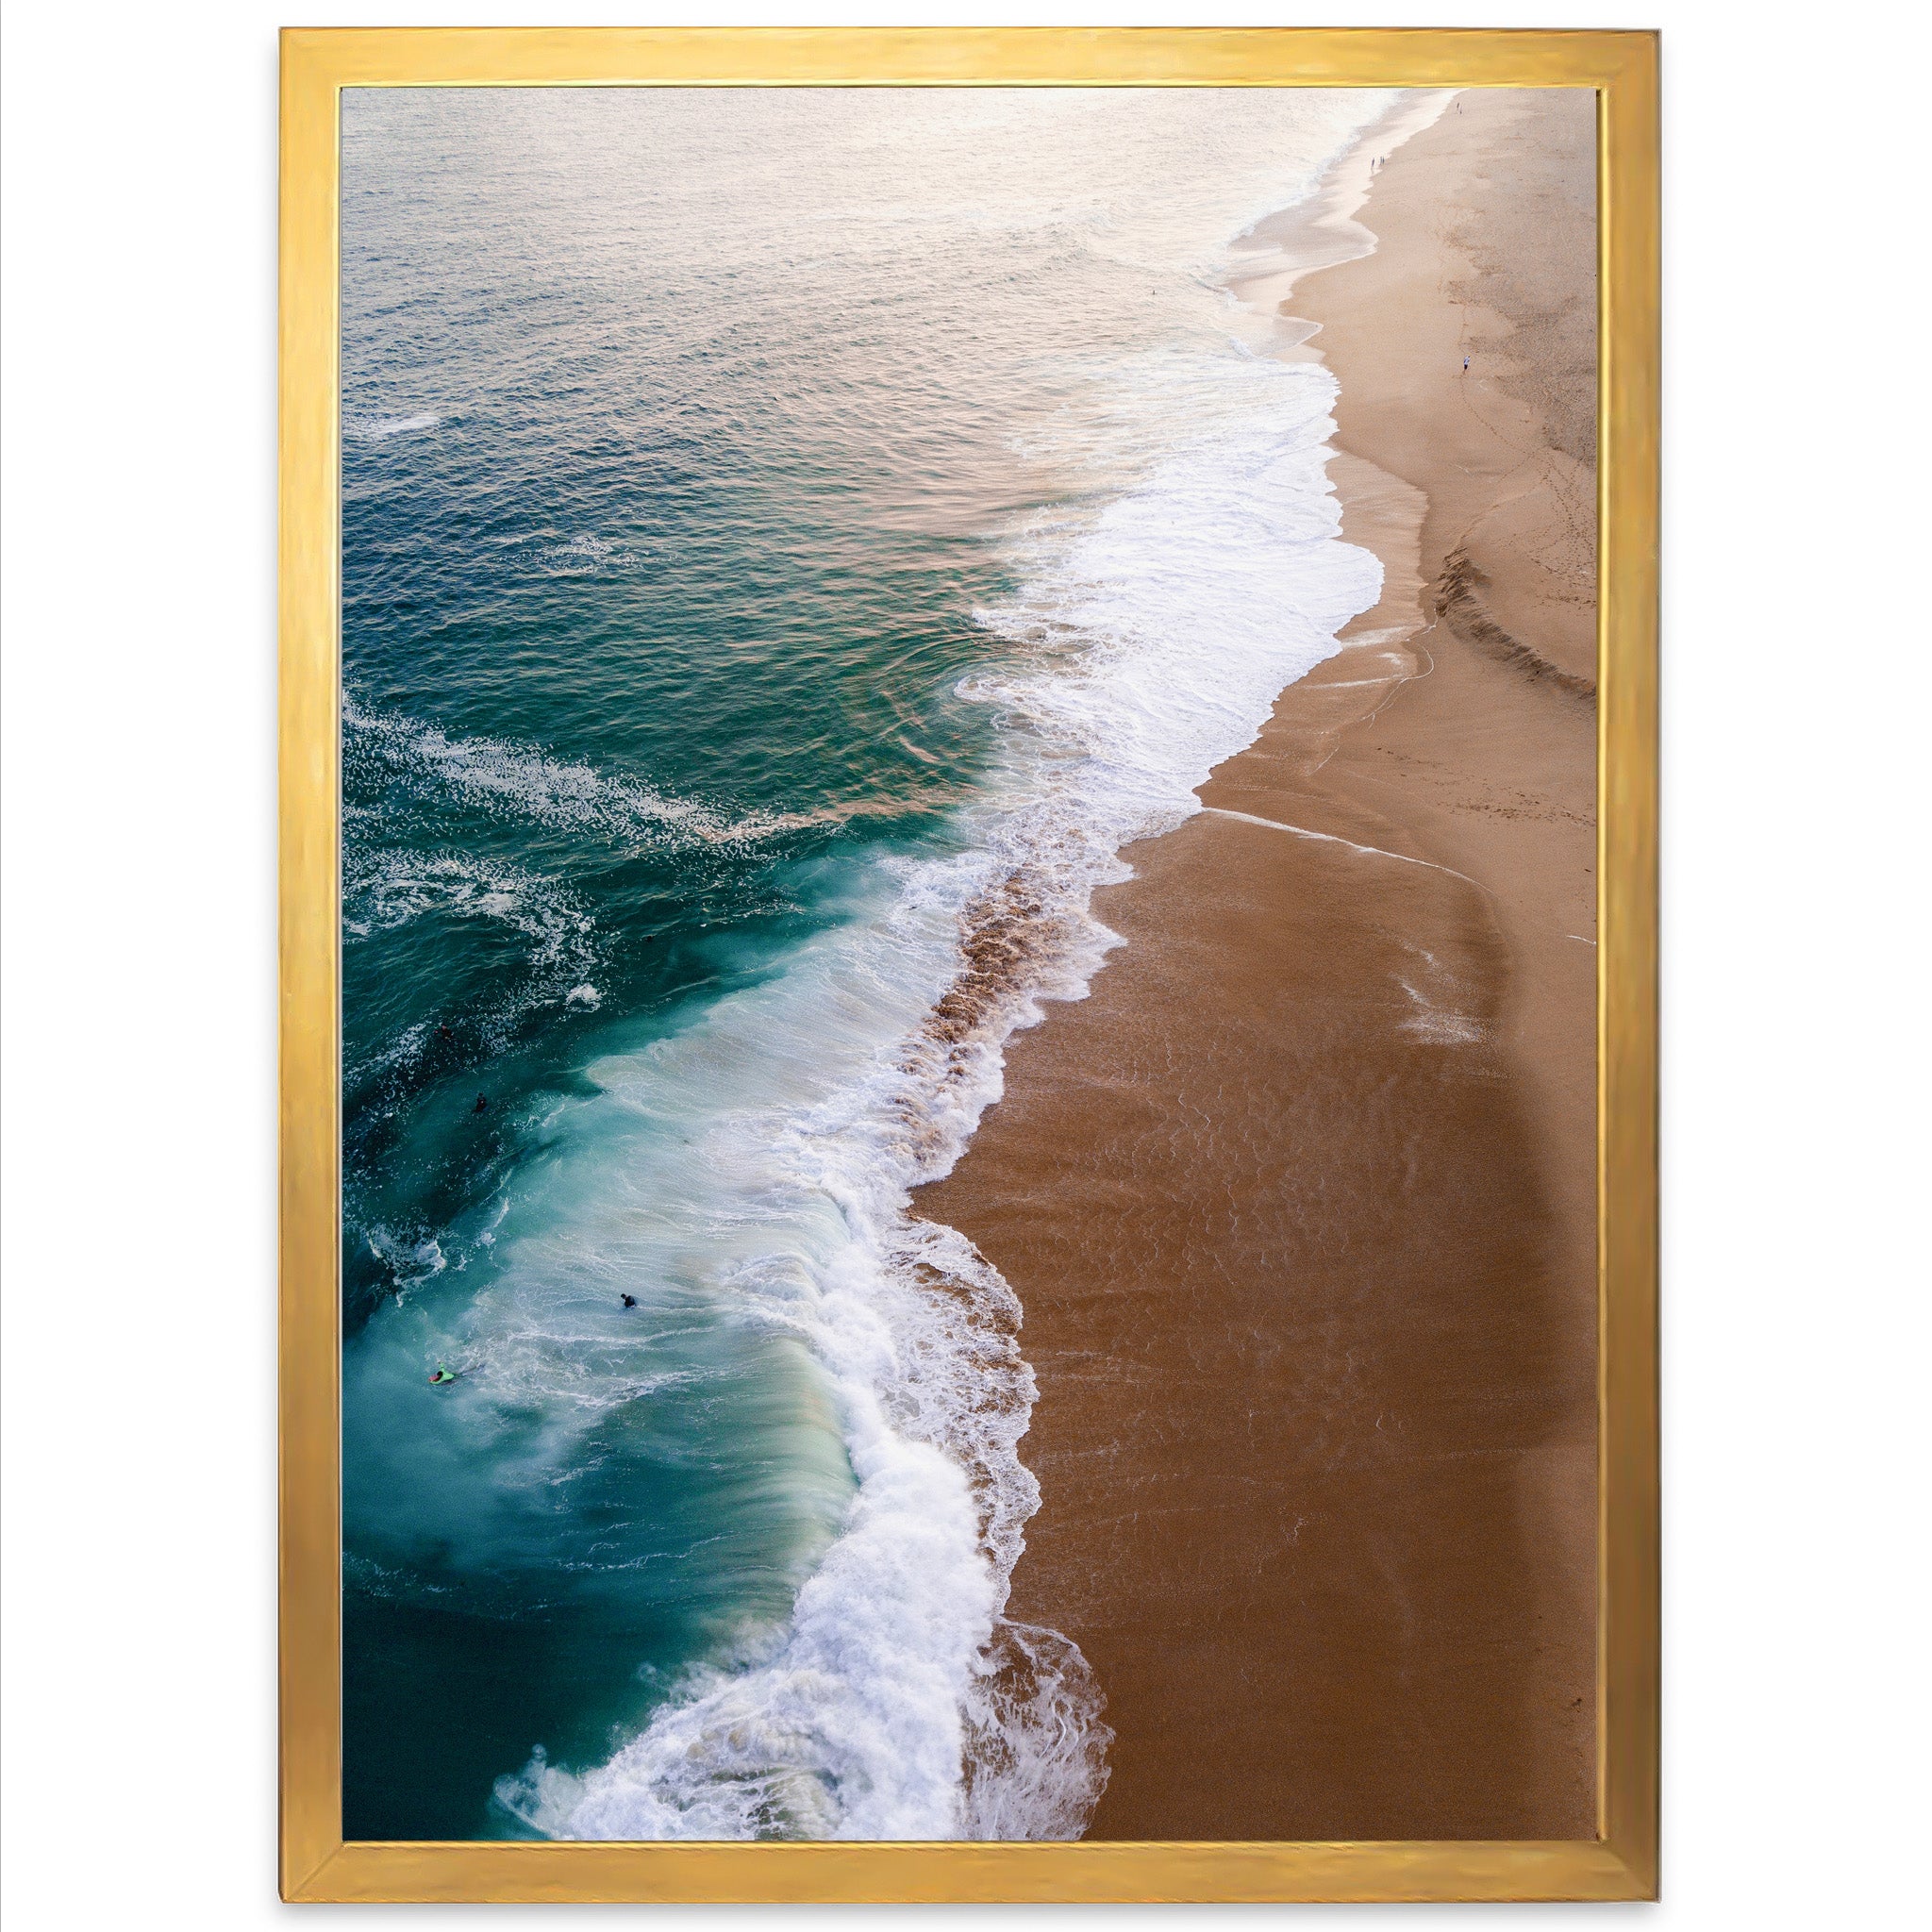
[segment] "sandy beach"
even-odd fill
[[[1374,253],[1305,275],[1285,300],[1341,384],[1333,476],[1349,537],[1383,559],[1384,599],[1345,633],[1346,648],[1282,696],[1263,734],[1200,789],[1207,811],[1126,854],[1135,877],[1097,895],[1096,913],[1124,940],[1080,1000],[1010,1043],[1005,1093],[952,1176],[918,1195],[919,1211],[964,1230],[1018,1291],[1041,1396],[1023,1452],[1044,1494],[1013,1581],[1012,1615],[1062,1629],[1083,1647],[1109,1701],[1111,1780],[1088,1835],[1114,1839],[1561,1838],[1593,1833],[1594,1346],[1594,145],[1589,94],[1468,92],[1386,157],[1356,218],[1375,236]]]

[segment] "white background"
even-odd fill
[[[11,8],[6,87],[7,1811],[11,1927],[259,1928],[286,1910],[274,1898],[274,302],[276,27],[292,11],[308,24],[591,23],[707,18],[703,7],[391,4],[287,8],[287,0],[26,0]],[[1660,1910],[1675,1926],[1874,1928],[1925,1921],[1925,47],[1914,8],[1481,1],[1468,15],[1329,0],[1302,14],[1223,3],[1211,9],[1116,1],[1052,12],[887,7],[740,8],[736,19],[1659,25],[1666,31],[1666,1903],[1661,1907],[1518,1908],[1510,1924]],[[1454,1908],[1463,1927],[1505,1924],[1505,1908]],[[544,1908],[498,1908],[492,1925],[525,1924]]]

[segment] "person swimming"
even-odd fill
[[[445,1365],[439,1363],[428,1378],[431,1385],[436,1386],[452,1382],[458,1378],[457,1373],[449,1370]]]
[[[621,1298],[622,1305],[625,1309],[634,1308],[637,1305],[637,1300],[635,1296],[629,1293],[622,1293]]]
[[[479,1093],[472,1110],[475,1114],[481,1114],[487,1111],[489,1104],[487,1095]]]

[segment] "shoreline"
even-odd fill
[[[1326,360],[1341,383],[1331,464],[1345,536],[1383,559],[1383,597],[1341,633],[1342,649],[1281,695],[1258,738],[1201,785],[1202,813],[1125,853],[1135,876],[1095,894],[1094,912],[1124,939],[1081,1000],[1008,1043],[1006,1089],[950,1176],[918,1191],[915,1210],[972,1239],[1018,1292],[1040,1397],[1024,1452],[1044,1496],[1014,1576],[1010,1615],[1066,1632],[1095,1667],[1116,1738],[1091,1838],[1564,1838],[1593,1832],[1594,1291],[1593,557],[1577,326],[1594,312],[1572,242],[1593,150],[1575,100],[1487,92],[1437,110],[1363,187],[1370,247],[1298,263],[1286,226],[1352,242],[1345,174],[1415,102],[1368,130],[1311,202],[1257,225],[1241,299],[1292,308],[1285,356]]]

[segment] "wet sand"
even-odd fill
[[[1111,1778],[1088,1836],[1116,1839],[1559,1838],[1594,1833],[1594,288],[1592,107],[1589,95],[1470,92],[1389,157],[1357,217],[1378,239],[1374,254],[1306,275],[1286,302],[1341,382],[1335,464],[1346,534],[1384,558],[1385,597],[1346,633],[1349,647],[1283,696],[1259,739],[1200,789],[1208,812],[1126,854],[1136,876],[1096,897],[1098,915],[1125,939],[1082,1000],[1009,1046],[1006,1091],[955,1173],[918,1196],[919,1210],[963,1229],[1017,1289],[1041,1395],[1023,1452],[1043,1488],[1009,1608],[1078,1641],[1108,1698]]]

